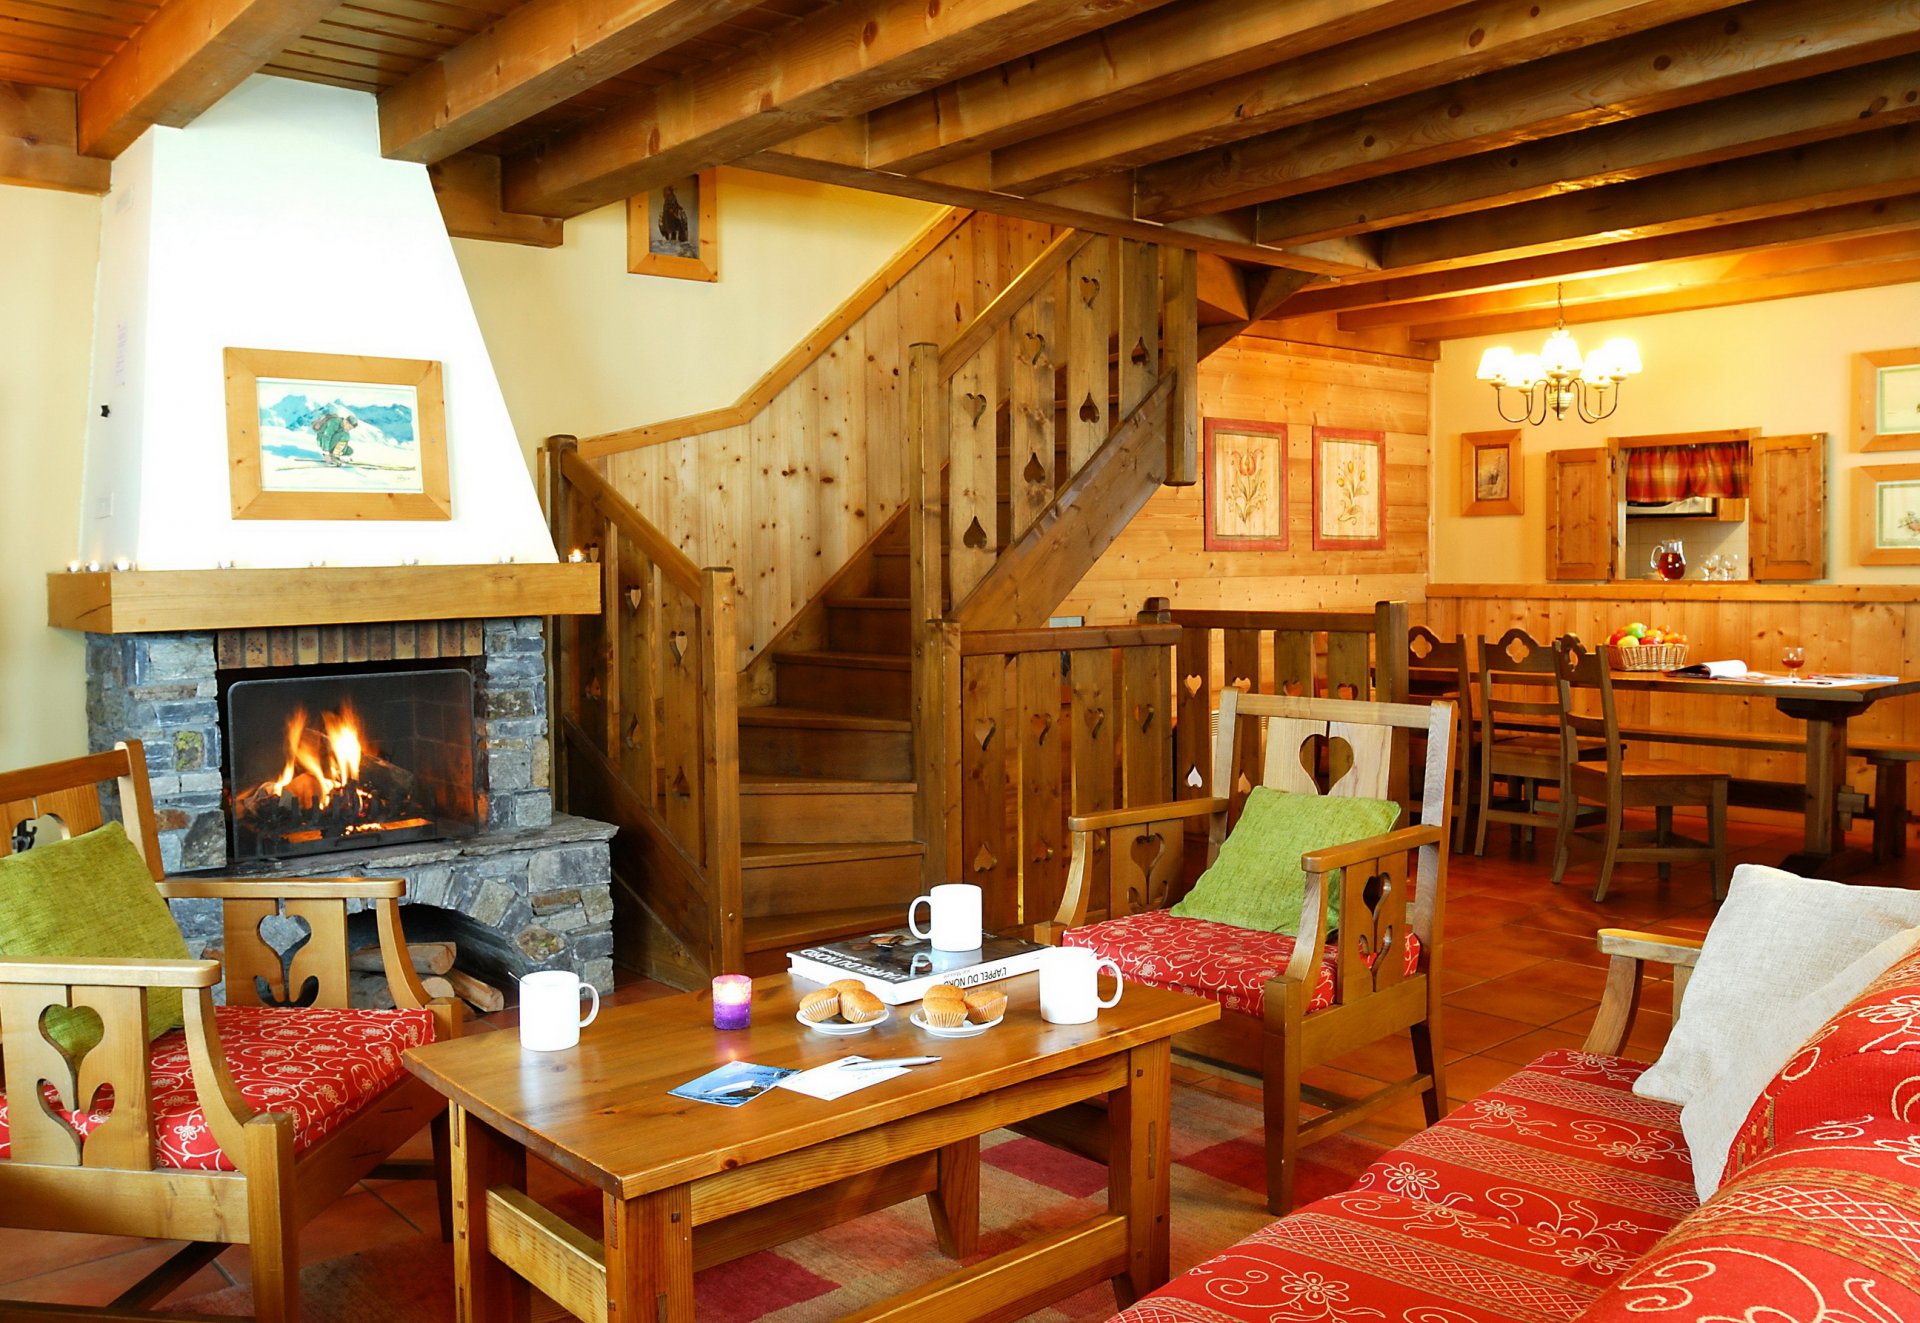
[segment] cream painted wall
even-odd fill
[[[1849,583],[1896,583],[1920,580],[1913,567],[1859,566],[1853,554],[1851,470],[1863,463],[1920,462],[1920,454],[1851,451],[1851,357],[1855,352],[1911,346],[1920,341],[1920,283],[1572,327],[1584,348],[1619,334],[1638,340],[1646,370],[1627,384],[1618,413],[1598,426],[1556,421],[1523,430],[1526,515],[1461,518],[1460,433],[1503,428],[1490,387],[1473,379],[1483,349],[1496,342],[1532,348],[1545,338],[1544,330],[1445,343],[1434,379],[1435,439],[1432,580],[1437,583],[1532,583],[1544,580],[1546,560],[1547,451],[1603,444],[1607,436],[1755,427],[1770,435],[1828,433],[1828,563],[1831,580]]]
[[[80,636],[46,628],[45,572],[70,558],[78,537],[90,346],[101,200],[96,197],[0,186],[0,242],[10,256],[0,276],[0,472],[4,472],[4,513],[0,513],[0,703],[0,769],[75,755],[84,742],[84,650]]]
[[[546,435],[591,435],[730,405],[941,210],[928,204],[723,168],[718,183],[719,281],[714,283],[627,274],[625,204],[605,208],[568,222],[564,246],[549,250],[456,239],[456,250],[520,439],[530,458]]]

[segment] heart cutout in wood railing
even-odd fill
[[[1280,692],[1287,696],[1300,697],[1304,692],[1304,686],[1300,680],[1287,680],[1280,685]]]
[[[1357,687],[1350,683],[1340,683],[1336,688],[1335,696],[1340,699],[1351,701],[1360,697]]]
[[[1037,453],[1030,453],[1027,462],[1022,471],[1022,476],[1027,485],[1034,486],[1046,483],[1050,476],[1046,467],[1041,461]]]
[[[1098,298],[1101,286],[1100,281],[1096,278],[1083,275],[1080,279],[1080,295],[1086,307],[1091,308]]]
[[[104,1023],[98,1012],[89,1007],[47,1006],[41,1014],[39,1028],[42,1037],[77,1070],[82,1059],[102,1042],[104,1035]]]
[[[1206,682],[1201,675],[1190,674],[1183,677],[1182,686],[1189,697],[1197,696]]]
[[[1228,682],[1228,687],[1234,688],[1243,694],[1250,693],[1254,685],[1251,679],[1241,675]]]
[[[1102,417],[1102,411],[1089,392],[1085,397],[1078,411],[1079,417],[1082,421],[1092,423],[1099,422]]]
[[[1030,718],[1030,726],[1033,733],[1035,746],[1044,745],[1046,739],[1051,730],[1053,722],[1051,717],[1043,713],[1033,713]]]
[[[70,833],[62,819],[53,814],[41,814],[35,817],[18,820],[8,829],[7,836],[12,853],[20,853],[33,848],[69,838]]]
[[[1104,725],[1107,715],[1105,707],[1084,709],[1084,713],[1090,735],[1097,737]]]
[[[1054,857],[1055,851],[1053,844],[1043,835],[1036,834],[1034,840],[1034,851],[1030,857],[1030,862],[1039,863],[1046,862]]]
[[[977,550],[984,549],[987,545],[987,535],[977,516],[972,520],[962,536],[963,545],[971,549]]]
[[[1129,353],[1130,362],[1136,367],[1145,365],[1149,359],[1149,351],[1143,338],[1137,338],[1134,346]]]
[[[1132,712],[1133,720],[1138,730],[1143,733],[1150,729],[1155,713],[1154,707],[1150,705],[1135,705]]]
[[[1185,783],[1189,788],[1200,789],[1205,786],[1205,780],[1198,766],[1192,765],[1185,778]]]
[[[984,751],[989,746],[997,731],[997,723],[992,717],[978,717],[973,724],[973,736],[979,748]]]
[[[669,794],[681,799],[687,799],[691,797],[691,786],[686,776],[684,768],[676,769],[674,778],[669,784]]]
[[[984,873],[992,871],[998,863],[997,858],[984,843],[973,858],[972,865],[972,870],[977,873]]]
[[[665,637],[668,647],[672,654],[676,666],[683,664],[689,641],[689,634],[685,631],[672,631]]]
[[[968,392],[963,395],[963,399],[967,406],[970,416],[970,424],[977,426],[988,406],[989,402],[986,395],[974,392]]]
[[[1236,795],[1244,795],[1249,794],[1254,785],[1243,770],[1238,776],[1235,786]]]
[[[643,589],[637,587],[627,587],[624,591],[624,595],[630,610],[636,612],[640,609],[643,599]]]
[[[640,748],[643,731],[641,720],[636,717],[630,720],[624,733],[623,741],[627,748]]]
[[[1024,337],[1025,343],[1023,353],[1024,361],[1033,366],[1039,366],[1050,362],[1050,349],[1046,336],[1036,332],[1025,332]]]

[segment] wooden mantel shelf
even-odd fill
[[[595,563],[505,564],[50,573],[47,580],[50,626],[104,634],[172,632],[478,618],[591,614],[600,610],[601,567]]]

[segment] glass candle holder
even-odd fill
[[[715,1029],[732,1030],[749,1028],[751,1021],[752,979],[744,974],[723,974],[712,979],[713,1019]]]

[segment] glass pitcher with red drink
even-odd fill
[[[1682,579],[1686,571],[1686,562],[1682,543],[1678,538],[1670,541],[1659,543],[1654,547],[1651,560],[1652,568],[1665,579],[1670,581]]]

